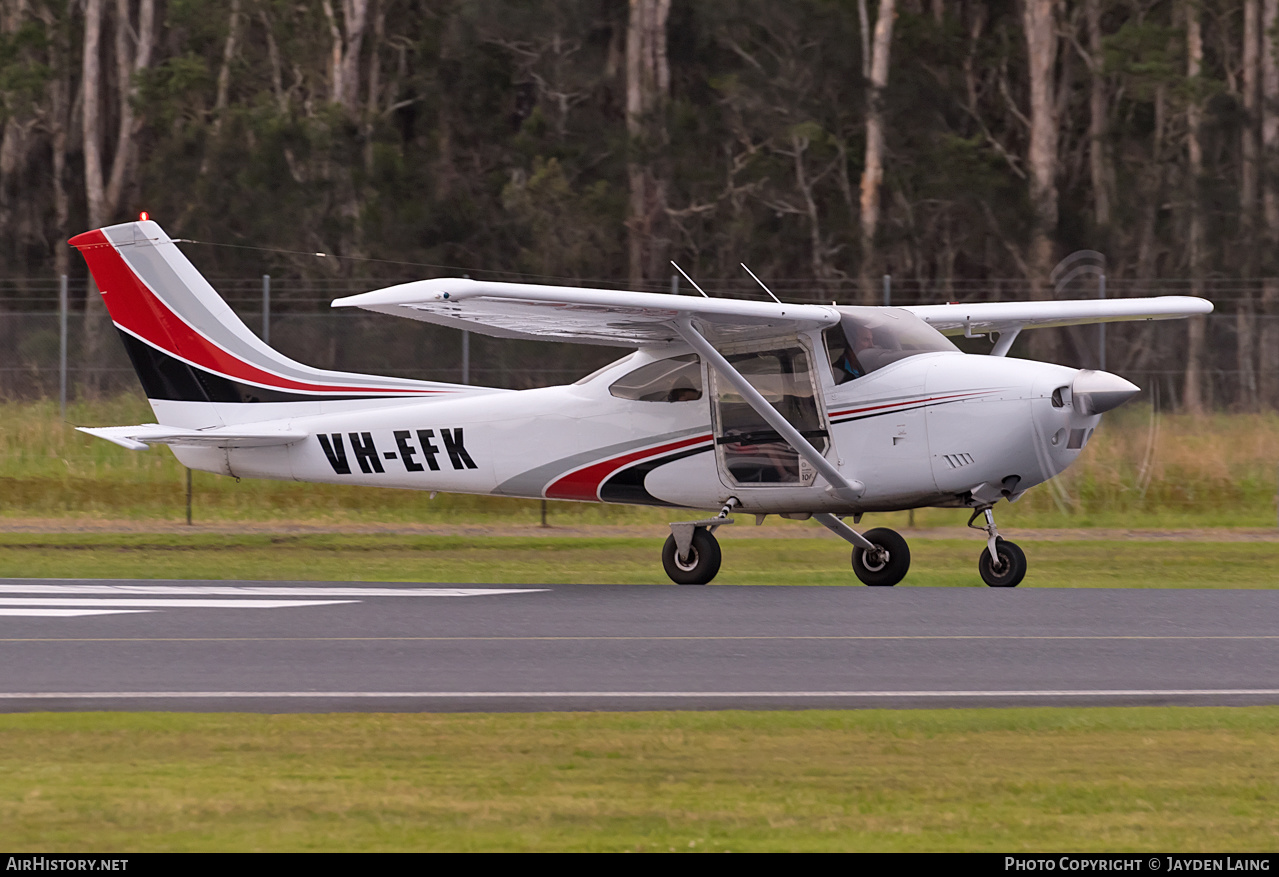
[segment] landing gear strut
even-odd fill
[[[728,515],[739,502],[734,498],[730,498],[716,517],[695,521],[670,523],[671,534],[665,542],[662,554],[663,566],[668,575],[677,585],[705,585],[713,579],[720,569],[722,557],[718,543],[713,534],[717,527],[735,522]]]
[[[862,536],[832,514],[822,513],[812,516],[820,523],[854,545],[852,560],[853,569],[860,581],[869,586],[894,586],[904,578],[910,566],[910,553],[905,539],[893,530],[884,528],[872,529]]]
[[[983,551],[979,559],[979,572],[984,582],[991,587],[1016,587],[1023,579],[1027,570],[1027,562],[1023,551],[1014,543],[1004,539],[999,535],[990,505],[974,510],[967,525],[974,529],[984,530],[987,534],[987,546]],[[978,516],[983,514],[986,522],[985,526],[973,526]]]

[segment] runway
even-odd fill
[[[0,590],[0,711],[65,710],[182,710],[284,712],[383,711],[492,711],[1279,703],[1279,592],[1218,590],[878,589],[859,587],[496,586],[287,582],[31,580],[3,579]]]

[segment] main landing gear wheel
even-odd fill
[[[877,528],[864,533],[864,537],[880,550],[873,552],[860,548],[855,548],[852,555],[852,566],[857,577],[867,586],[894,586],[904,578],[910,566],[910,553],[905,539],[895,531],[885,528]]]
[[[678,547],[673,535],[667,537],[662,554],[663,566],[671,580],[680,585],[705,585],[715,577],[721,567],[721,551],[716,538],[707,529],[699,527],[693,533],[688,556],[682,561],[678,555]]]
[[[1015,544],[1000,537],[996,540],[999,568],[995,568],[989,548],[983,550],[979,560],[979,571],[983,580],[989,587],[1015,588],[1023,579],[1027,570],[1027,561],[1023,551]]]

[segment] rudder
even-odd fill
[[[349,401],[375,404],[478,390],[467,386],[316,369],[292,360],[265,344],[243,323],[156,222],[143,220],[86,232],[69,240],[85,258],[147,395],[159,415],[158,402],[217,403],[216,407],[285,402]],[[258,417],[279,417],[262,411]],[[233,420],[258,419],[241,415]]]

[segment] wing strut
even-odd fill
[[[855,501],[865,488],[860,482],[850,482],[791,424],[723,357],[703,335],[694,328],[690,320],[686,318],[676,322],[674,326],[682,338],[710,362],[743,397],[751,407],[827,480],[833,493],[840,498],[849,501]]]
[[[1020,333],[1023,327],[1020,325],[1016,325],[1003,329],[999,330],[999,336],[997,341],[990,353],[991,356],[1004,357],[1009,351],[1013,343]]]

